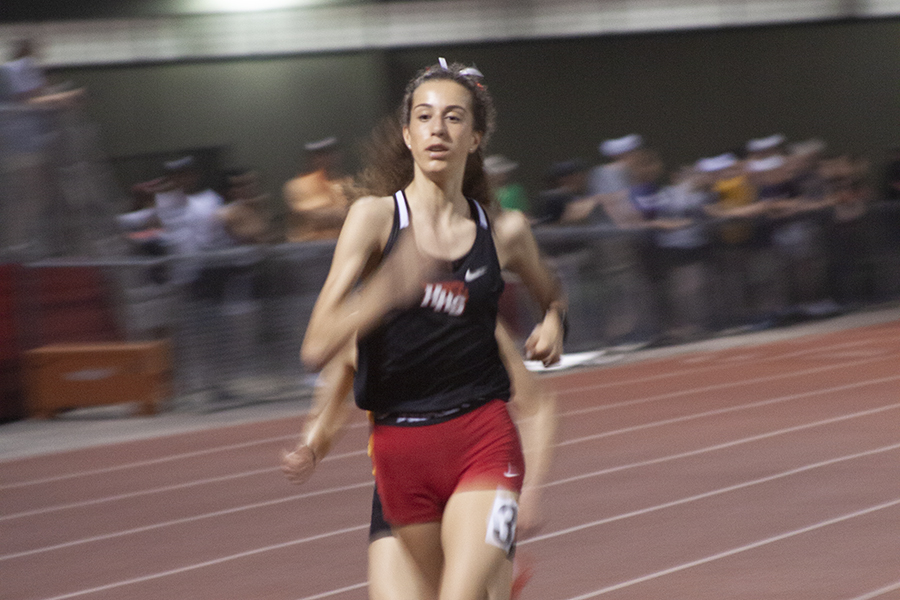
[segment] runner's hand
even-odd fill
[[[545,367],[559,362],[563,349],[563,325],[558,322],[551,325],[550,320],[546,319],[536,326],[525,343],[525,357],[529,360],[541,360]]]
[[[282,451],[281,460],[281,470],[290,482],[296,484],[301,484],[306,482],[312,475],[316,466],[316,457],[311,448],[304,444],[298,445],[293,451]]]

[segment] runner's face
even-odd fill
[[[411,151],[415,162],[425,172],[445,171],[449,169],[464,169],[467,155],[476,151],[482,134],[473,130],[474,121],[471,93],[461,85],[451,80],[435,80],[422,83],[413,94],[410,121],[403,129],[404,139]]]

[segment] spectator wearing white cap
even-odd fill
[[[630,170],[633,163],[637,158],[640,150],[645,147],[644,140],[641,135],[633,133],[622,137],[604,140],[599,146],[599,152],[608,161],[596,167],[590,173],[588,184],[588,195],[604,194],[618,192],[628,188],[631,180]]]
[[[308,143],[304,146],[307,156],[308,167],[305,172],[287,181],[283,187],[283,199],[288,209],[287,226],[287,241],[294,242],[327,239],[336,239],[344,222],[349,205],[344,189],[350,180],[341,174],[341,157],[337,138],[329,137]]]
[[[224,200],[218,193],[203,185],[201,170],[194,156],[185,156],[163,164],[165,176],[148,184],[148,189],[153,195],[153,203],[151,207],[121,215],[117,219],[120,226],[127,231],[141,230],[158,224],[160,240],[168,253],[184,255],[227,248],[234,244],[234,240],[229,234],[219,212],[224,204]]]
[[[782,156],[785,151],[786,138],[783,134],[777,133],[764,137],[751,139],[747,141],[745,148],[747,155],[747,160],[751,163],[756,160],[762,160],[777,155]]]

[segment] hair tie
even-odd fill
[[[483,73],[474,66],[464,68],[459,71],[459,76],[467,76],[481,78],[483,79],[484,77]],[[448,72],[451,70],[447,61],[443,56],[438,58],[439,67],[443,70]]]

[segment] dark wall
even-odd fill
[[[368,53],[76,69],[54,72],[50,79],[69,80],[89,90],[88,111],[100,127],[106,151],[111,158],[136,156],[196,148],[224,148],[226,166],[258,167],[270,192],[279,194],[282,183],[304,166],[304,143],[334,135],[350,144],[386,111],[382,54]],[[123,187],[135,182],[122,180]]]
[[[403,51],[391,53],[392,73],[412,72],[416,65],[435,61],[438,55],[478,64],[497,102],[500,122],[490,150],[505,153],[523,163],[522,177],[534,188],[549,162],[579,156],[592,162],[601,160],[596,147],[602,139],[638,132],[661,151],[669,167],[743,146],[747,139],[781,132],[793,140],[821,137],[833,151],[870,154],[877,163],[886,147],[900,144],[900,51],[900,21],[891,20],[639,35]],[[395,80],[392,89],[403,86]]]
[[[229,146],[236,162],[263,168],[273,193],[293,173],[305,141],[334,133],[349,142],[363,138],[373,123],[398,101],[405,83],[420,67],[435,62],[438,56],[475,64],[484,72],[499,109],[499,126],[489,151],[501,152],[523,163],[521,178],[536,192],[545,168],[553,161],[578,156],[593,162],[599,160],[597,145],[604,138],[640,131],[671,166],[742,146],[747,139],[782,132],[793,140],[822,137],[834,151],[868,154],[877,164],[885,148],[900,143],[899,20],[862,21],[494,44],[180,64],[74,69],[55,74],[90,88],[90,111],[101,125],[110,155],[117,156],[184,147]]]

